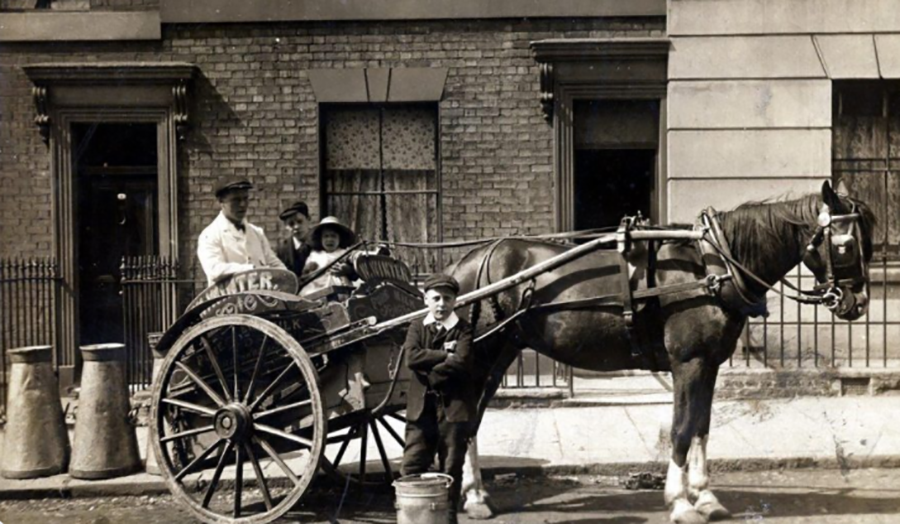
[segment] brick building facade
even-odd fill
[[[89,246],[84,225],[109,215],[134,220],[148,233],[139,253],[179,257],[184,278],[202,280],[194,255],[197,234],[218,212],[211,189],[222,175],[247,175],[260,189],[249,215],[274,240],[282,235],[277,212],[298,197],[309,202],[314,220],[332,212],[365,229],[356,198],[379,198],[383,224],[370,230],[372,239],[443,241],[572,230],[604,225],[638,210],[660,223],[691,220],[703,204],[727,209],[741,202],[809,191],[834,175],[834,105],[847,82],[864,79],[885,84],[898,77],[900,21],[888,0],[867,0],[856,18],[843,17],[844,2],[737,0],[713,3],[697,0],[574,0],[558,7],[519,0],[408,3],[402,11],[357,0],[301,6],[276,2],[132,0],[59,0],[51,2],[8,0],[0,3],[0,217],[2,256],[53,256],[61,262],[67,352],[76,346],[78,305],[88,276],[78,253],[105,249],[103,239],[121,237],[112,231],[93,232],[101,240]],[[420,178],[396,192],[422,195],[422,215],[421,231],[399,231],[391,225],[390,190],[358,186],[365,170],[385,175],[394,169]],[[896,279],[896,240],[889,210],[900,208],[894,199],[877,208],[886,218],[882,280]],[[425,117],[425,130],[405,143],[386,131],[404,110]],[[379,153],[365,160],[325,142],[332,131],[356,147],[362,129],[376,129],[367,138]],[[885,285],[879,320],[885,327],[865,340],[893,336],[894,294]],[[390,147],[405,151],[424,143],[422,156],[392,165]],[[126,190],[93,180],[121,180],[127,170],[145,181]],[[131,194],[142,195],[141,216],[128,216]],[[106,169],[124,157],[108,151],[124,151],[132,170]],[[101,200],[126,194],[123,204]]]
[[[32,24],[32,31],[15,32],[0,44],[0,230],[5,256],[52,256],[60,260],[64,282],[63,311],[73,319],[70,335],[77,338],[80,303],[84,301],[94,257],[83,253],[109,251],[109,238],[121,237],[122,232],[93,230],[85,225],[105,214],[126,221],[111,194],[131,205],[131,193],[143,191],[144,214],[156,243],[144,241],[139,253],[179,256],[187,278],[202,279],[194,254],[197,234],[219,212],[211,190],[220,176],[245,175],[260,188],[249,216],[274,241],[282,235],[277,213],[291,201],[304,198],[316,220],[327,208],[324,111],[369,107],[426,107],[435,114],[434,200],[429,207],[429,232],[417,240],[449,241],[516,234],[548,233],[559,228],[554,177],[554,128],[541,106],[541,66],[533,57],[532,42],[545,40],[650,39],[665,35],[665,19],[654,1],[655,16],[631,8],[609,16],[563,17],[480,16],[463,4],[461,17],[442,14],[435,20],[419,15],[391,20],[324,20],[288,11],[275,14],[282,20],[270,22],[252,21],[167,22],[153,23],[159,16],[185,19],[204,15],[140,2],[90,2],[89,11],[17,11],[11,3],[0,17],[0,25],[22,31],[22,24]],[[142,175],[151,189],[106,187],[96,180],[118,179],[110,165],[130,161],[117,152],[132,148],[133,172]],[[429,71],[438,71],[439,83],[428,99],[417,98]],[[69,16],[68,36],[52,33],[59,16]],[[385,94],[380,100],[372,91],[386,73]],[[101,140],[102,151],[92,150],[88,139]],[[187,96],[179,99],[172,89],[183,85]],[[108,35],[92,27],[106,20]],[[43,126],[35,125],[36,113],[45,117]],[[129,39],[114,36],[131,30]]]

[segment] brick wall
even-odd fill
[[[196,236],[217,212],[210,190],[218,175],[246,175],[263,188],[251,212],[252,221],[263,226],[273,241],[280,233],[277,213],[283,205],[301,195],[310,201],[313,218],[318,218],[318,108],[306,74],[309,69],[379,67],[448,67],[449,72],[440,111],[443,222],[445,240],[549,231],[553,221],[552,128],[543,119],[539,103],[538,68],[530,56],[528,42],[539,39],[663,35],[664,19],[494,21],[297,24],[186,25],[165,27],[162,43],[33,45],[0,46],[0,206],[0,236],[6,254],[51,255],[49,155],[34,125],[30,83],[20,69],[23,64],[50,61],[184,61],[196,64],[202,73],[195,85],[191,116],[194,127],[179,149],[179,214],[180,248],[184,258],[192,258]]]

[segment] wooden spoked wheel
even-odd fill
[[[208,523],[268,523],[283,515],[298,502],[314,477],[322,455],[327,430],[314,362],[295,339],[278,326],[262,318],[243,315],[231,315],[204,320],[187,330],[172,346],[163,364],[153,398],[151,438],[161,472],[173,494],[199,519]]]
[[[364,485],[368,486],[392,483],[399,475],[399,466],[404,446],[404,433],[405,419],[397,407],[376,415],[365,411],[330,422],[328,439],[322,461],[322,469],[338,482],[355,486]]]

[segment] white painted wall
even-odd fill
[[[822,180],[831,178],[832,79],[900,78],[900,0],[669,0],[668,31],[671,41],[667,111],[668,221],[691,222],[700,210],[709,205],[725,211],[745,201],[798,195],[818,189]]]

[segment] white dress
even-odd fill
[[[303,287],[299,294],[306,296],[330,286],[350,286],[351,282],[346,276],[334,274],[327,270],[325,273]],[[327,265],[345,253],[346,249],[341,248],[329,253],[322,250],[313,250],[307,259],[304,271],[314,268],[316,270]]]

